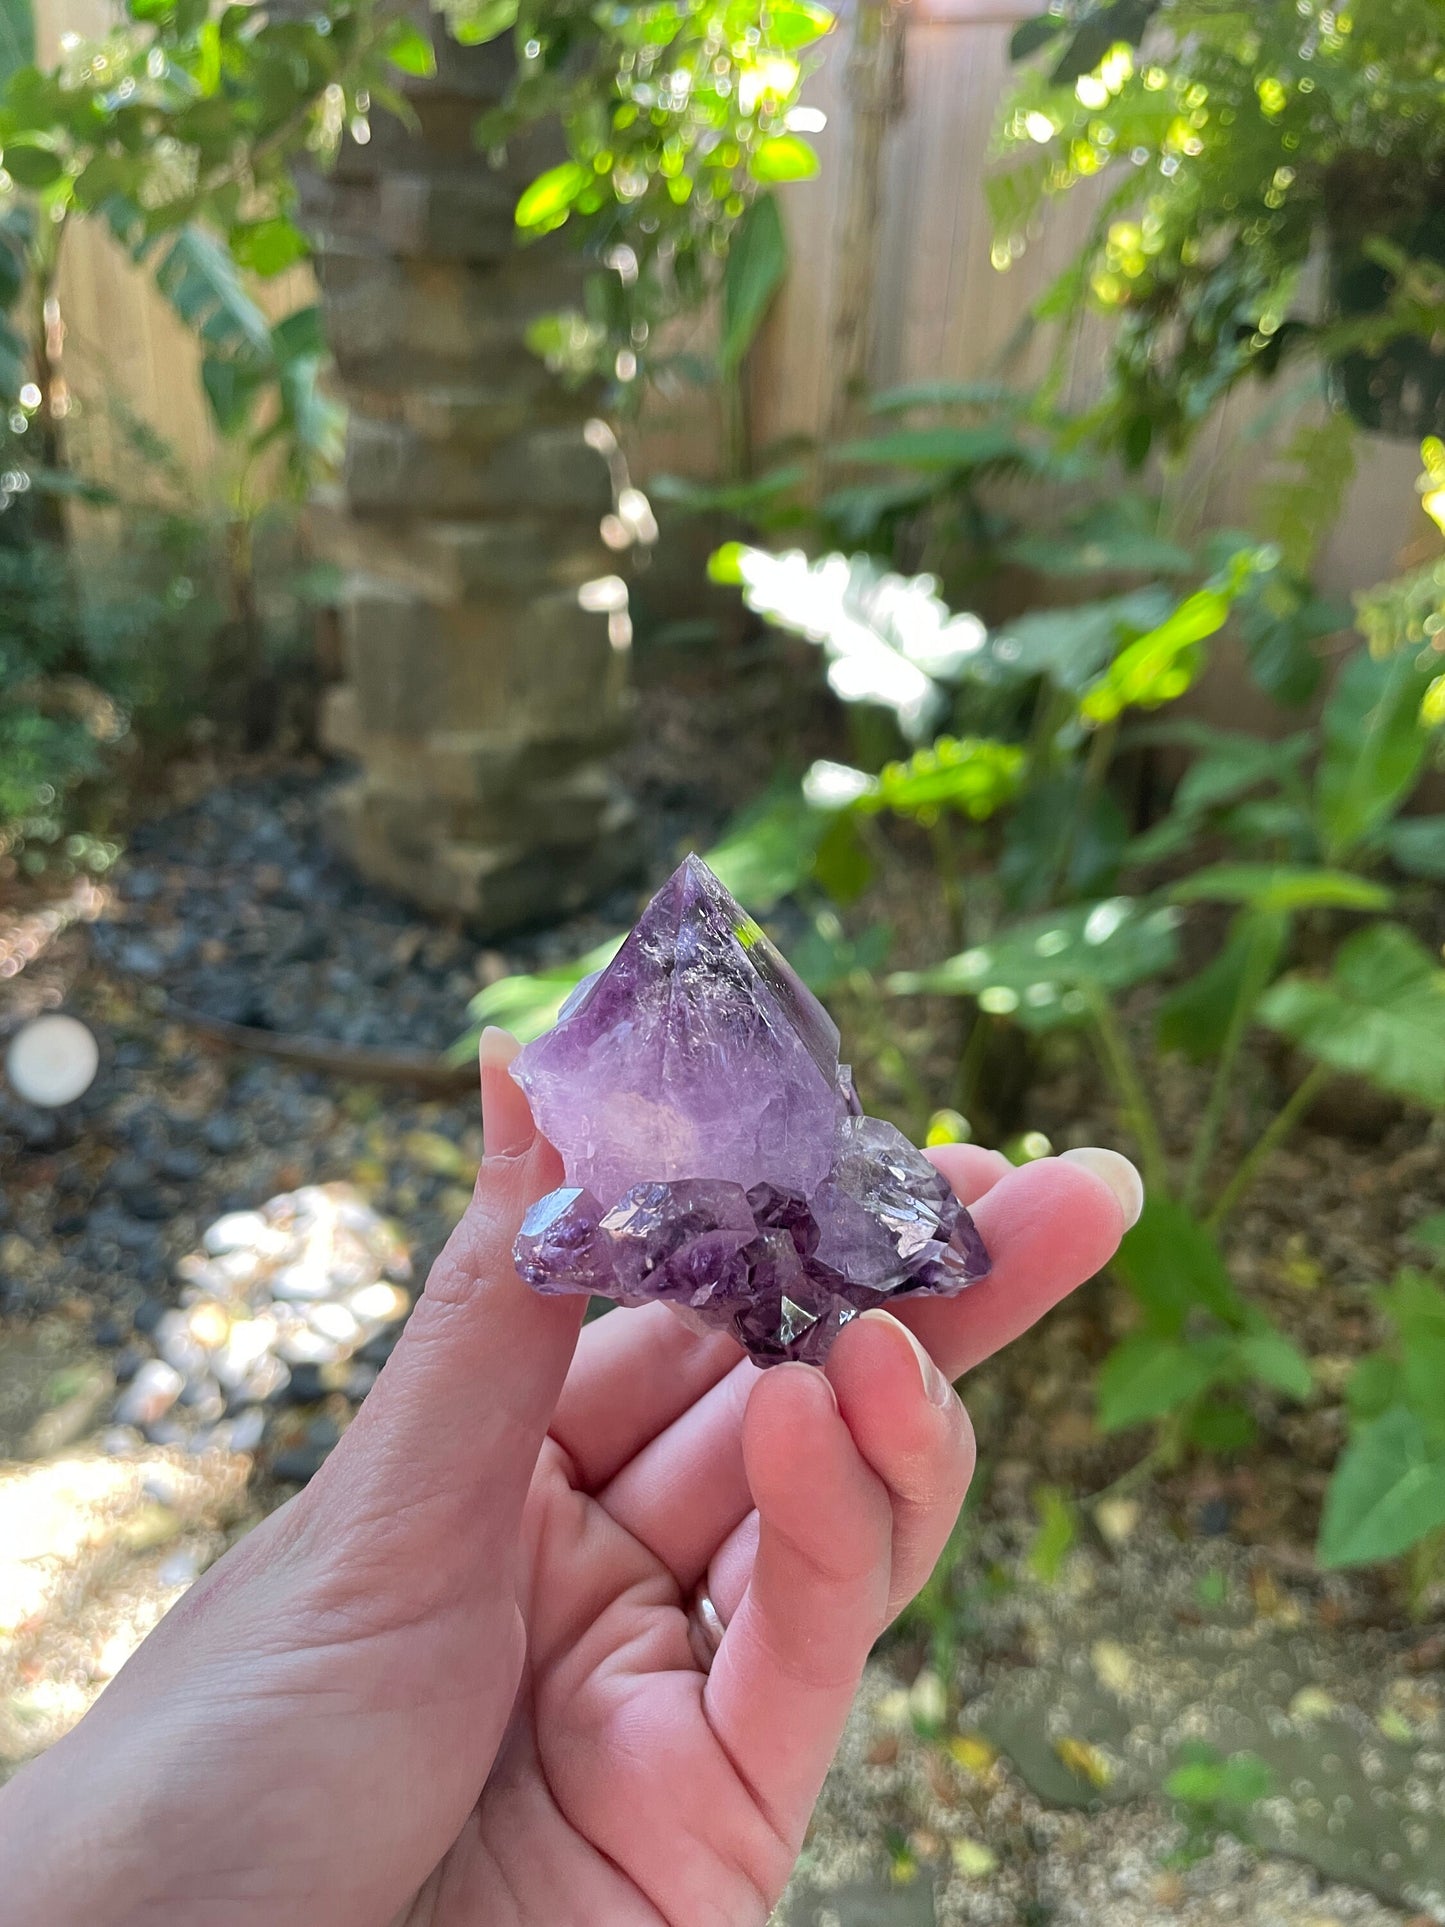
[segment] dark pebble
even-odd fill
[[[97,1320],[92,1329],[92,1339],[97,1346],[107,1349],[113,1349],[121,1346],[126,1342],[127,1328],[118,1318],[105,1316]]]
[[[112,1368],[117,1384],[127,1384],[133,1379],[148,1355],[134,1347],[127,1347],[117,1352],[112,1361]]]
[[[321,1369],[317,1364],[303,1363],[292,1366],[290,1381],[283,1394],[287,1402],[297,1404],[315,1403],[327,1395],[321,1376]]]
[[[278,1454],[271,1464],[272,1475],[279,1481],[306,1484],[321,1468],[329,1449],[313,1446],[309,1441]]]
[[[205,1158],[200,1152],[188,1146],[177,1146],[163,1153],[157,1163],[158,1174],[163,1178],[179,1184],[193,1183],[203,1177],[206,1167]]]
[[[165,1302],[152,1298],[145,1298],[137,1307],[133,1316],[133,1326],[136,1331],[147,1336],[153,1333],[160,1321],[171,1308]]]
[[[219,1114],[206,1121],[202,1128],[202,1139],[208,1150],[214,1154],[224,1156],[239,1150],[244,1142],[244,1130],[236,1118],[223,1114]]]
[[[1233,1508],[1229,1501],[1222,1497],[1213,1497],[1201,1503],[1196,1514],[1196,1529],[1201,1536],[1210,1537],[1221,1536],[1229,1531],[1233,1514]]]

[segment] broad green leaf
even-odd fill
[[[1438,1109],[1445,1105],[1445,971],[1410,933],[1397,925],[1377,924],[1358,933],[1341,946],[1328,978],[1292,972],[1272,986],[1261,1002],[1260,1019],[1336,1071],[1366,1077],[1396,1094]]]
[[[267,364],[273,356],[272,330],[264,313],[243,286],[229,253],[220,240],[193,224],[185,227],[163,244],[153,269],[154,282],[179,316],[211,352]],[[145,255],[148,245],[142,242],[141,253]]]
[[[1445,1291],[1419,1270],[1405,1268],[1382,1295],[1390,1317],[1399,1336],[1404,1400],[1433,1437],[1445,1437]]]
[[[1149,1197],[1138,1221],[1126,1234],[1113,1264],[1144,1312],[1154,1334],[1177,1339],[1192,1312],[1203,1308],[1225,1325],[1237,1329],[1245,1326],[1247,1315],[1215,1241],[1208,1229],[1172,1199]]]
[[[1015,62],[1025,60],[1064,30],[1064,19],[1059,15],[1047,12],[1025,20],[1014,30],[1009,43],[1010,59]]]
[[[1417,1221],[1412,1227],[1409,1235],[1413,1241],[1436,1254],[1440,1259],[1445,1260],[1445,1211],[1436,1211]]]
[[[1252,1003],[1262,992],[1277,970],[1289,935],[1289,918],[1280,912],[1245,909],[1232,921],[1226,941],[1214,959],[1197,975],[1170,991],[1161,1003],[1158,1016],[1158,1038],[1163,1050],[1179,1050],[1196,1063],[1215,1057],[1224,1045],[1233,1014],[1243,998]]]
[[[1402,818],[1390,823],[1383,834],[1384,848],[1393,862],[1410,875],[1445,881],[1445,814]]]
[[[1409,650],[1379,660],[1361,648],[1347,660],[1320,718],[1323,744],[1316,784],[1316,810],[1326,854],[1333,860],[1359,846],[1393,816],[1415,785],[1428,749],[1428,737],[1419,720],[1419,705],[1426,681]]]
[[[1106,500],[1055,531],[1027,533],[1006,546],[1007,557],[1041,573],[1071,577],[1103,571],[1169,576],[1182,573],[1193,567],[1191,552],[1157,534],[1155,506],[1135,496],[1126,495]]]
[[[1347,871],[1254,863],[1226,863],[1207,867],[1171,886],[1170,899],[1178,903],[1209,901],[1244,904],[1261,911],[1286,913],[1305,909],[1331,907],[1364,911],[1383,911],[1393,904],[1393,892],[1381,885]]]
[[[1122,596],[1066,608],[1037,611],[1006,621],[989,639],[985,660],[1011,679],[1043,675],[1062,689],[1078,694],[1111,660],[1119,649],[1165,619],[1174,601],[1166,589],[1151,587]]]
[[[1194,1343],[1141,1333],[1118,1344],[1105,1360],[1097,1380],[1097,1414],[1101,1430],[1112,1432],[1166,1416],[1175,1411],[1216,1382],[1231,1347],[1225,1338]]]
[[[751,345],[788,270],[788,249],[776,199],[772,194],[763,194],[753,201],[732,232],[722,282],[722,335],[717,352],[723,370],[736,370]]]
[[[274,276],[306,258],[310,250],[305,236],[288,218],[278,216],[232,228],[228,238],[231,254],[238,266],[263,278]]]
[[[391,65],[403,72],[418,77],[429,77],[436,72],[436,55],[430,40],[413,21],[402,20],[393,27],[387,48],[387,58]]]
[[[845,443],[833,450],[833,458],[840,462],[897,466],[916,469],[968,470],[1002,462],[1025,462],[1031,451],[1009,424],[997,423],[974,427],[945,425],[902,430]]]
[[[748,171],[754,180],[769,185],[813,179],[818,174],[820,166],[817,153],[808,142],[793,133],[767,137],[754,147],[748,157]]]
[[[888,763],[853,806],[864,813],[883,810],[924,822],[935,821],[941,809],[955,811],[977,821],[990,817],[1017,794],[1027,758],[1020,746],[987,739],[942,737],[904,761]]]
[[[1264,1324],[1240,1337],[1237,1348],[1240,1362],[1252,1377],[1298,1401],[1308,1400],[1314,1388],[1313,1376],[1306,1358],[1284,1334],[1273,1327]]]
[[[1445,1523],[1445,1442],[1431,1442],[1418,1418],[1403,1406],[1395,1406],[1360,1429],[1352,1437],[1335,1470],[1326,1496],[1317,1553],[1320,1564],[1328,1568],[1364,1564],[1398,1557]]]
[[[32,143],[15,142],[5,144],[3,152],[3,165],[14,181],[23,187],[35,190],[45,188],[61,178],[65,170],[63,159],[49,147]]]
[[[609,937],[573,963],[536,973],[517,974],[503,978],[483,990],[468,1007],[475,1026],[495,1023],[509,1030],[524,1043],[540,1035],[554,1024],[561,1006],[581,981],[606,967],[622,946],[623,934]],[[458,1042],[449,1054],[454,1061],[465,1061],[475,1050],[475,1031]]]
[[[520,11],[519,0],[444,0],[441,10],[446,20],[450,34],[460,45],[469,46],[487,43],[507,32],[515,25]]]
[[[549,232],[565,223],[578,197],[594,178],[591,169],[576,161],[566,161],[548,170],[534,180],[520,195],[514,211],[514,222],[518,228],[541,234]]]
[[[1403,1375],[1399,1360],[1382,1350],[1368,1354],[1357,1361],[1346,1383],[1345,1396],[1350,1413],[1357,1426],[1380,1416],[1392,1406],[1403,1402]]]
[[[755,916],[763,917],[808,876],[817,847],[830,824],[829,816],[810,807],[791,783],[772,793],[738,818],[719,843],[706,853],[706,860],[732,894]]]
[[[814,0],[775,0],[768,10],[768,32],[771,39],[779,46],[791,52],[810,45],[828,34],[836,23],[834,13]]]
[[[872,925],[855,940],[845,935],[831,912],[826,912],[788,948],[790,961],[800,977],[818,996],[824,996],[859,971],[871,976],[885,961],[893,939],[893,932],[885,925]]]
[[[1216,730],[1200,724],[1194,739],[1199,752],[1181,779],[1174,797],[1174,807],[1195,816],[1234,801],[1261,785],[1277,786],[1282,773],[1298,765],[1310,746],[1310,735],[1302,733],[1283,741],[1273,741],[1241,732]]]
[[[999,936],[923,972],[895,974],[888,987],[898,994],[936,992],[974,997],[989,1014],[1008,1015],[1031,1029],[1084,1021],[1089,1011],[1091,994],[1116,991],[1168,971],[1177,957],[1174,911],[1119,897],[1048,913],[1011,926]]]
[[[1113,886],[1128,840],[1128,825],[1122,809],[1107,787],[1089,792],[1081,765],[1071,771],[1028,784],[1007,816],[996,873],[1011,909],[1031,910],[1053,901],[1094,897]]]
[[[1222,628],[1229,615],[1232,598],[1224,588],[1205,587],[1186,597],[1160,625],[1125,648],[1098,683],[1088,691],[1081,706],[1083,714],[1095,722],[1113,721],[1129,707],[1153,708],[1176,699],[1190,686],[1199,667],[1198,645]]]

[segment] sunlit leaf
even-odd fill
[[[404,73],[419,77],[429,77],[436,72],[436,58],[432,43],[413,21],[403,20],[393,26],[387,47],[387,57],[390,63]]]
[[[594,177],[590,169],[575,161],[568,161],[559,164],[539,176],[527,187],[519,198],[514,211],[514,223],[520,228],[538,233],[546,233],[562,225],[567,219],[577,198]]]
[[[1084,698],[1081,709],[1093,722],[1111,722],[1129,707],[1152,708],[1177,699],[1190,686],[1201,665],[1197,646],[1222,628],[1230,613],[1231,597],[1221,588],[1203,588],[1186,597],[1160,625],[1125,648]]]
[[[818,174],[820,165],[817,154],[808,142],[793,133],[767,137],[756,145],[748,156],[748,171],[757,182],[771,185],[812,179]]]
[[[815,0],[773,0],[768,9],[768,29],[771,39],[784,49],[794,51],[812,44],[829,33],[835,24],[835,15]]]

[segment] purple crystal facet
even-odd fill
[[[792,1357],[820,1364],[843,1325],[863,1310],[914,1289],[951,1294],[987,1272],[989,1260],[972,1221],[933,1166],[889,1124],[862,1116],[849,1071],[838,1064],[838,1032],[826,1012],[704,863],[690,856],[650,904],[609,967],[573,991],[552,1032],[523,1049],[513,1066],[541,1128],[563,1157],[569,1185],[532,1206],[516,1242],[517,1270],[539,1292],[591,1291],[631,1305],[658,1299],[735,1336],[761,1365]]]

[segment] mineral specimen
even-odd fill
[[[573,992],[552,1031],[524,1048],[512,1066],[541,1129],[562,1155],[568,1184],[531,1207],[515,1243],[520,1275],[540,1293],[592,1292],[628,1305],[664,1300],[704,1326],[729,1329],[760,1365],[792,1358],[820,1364],[843,1325],[859,1312],[911,1291],[953,1294],[989,1271],[989,1259],[972,1220],[933,1166],[890,1124],[861,1115],[848,1067],[839,1065],[837,1026],[702,860],[690,855],[654,898],[608,968]]]

